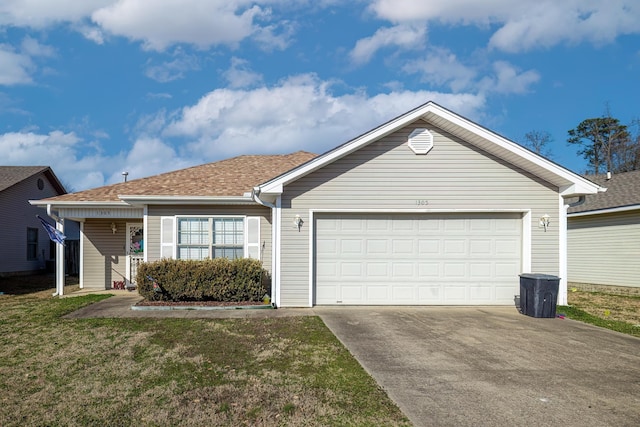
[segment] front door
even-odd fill
[[[135,285],[138,265],[144,261],[144,231],[142,223],[127,223],[126,264],[127,285]]]

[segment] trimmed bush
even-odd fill
[[[182,260],[164,259],[159,261],[139,264],[136,280],[139,293],[148,300],[157,301],[218,301],[225,302],[262,301],[264,294],[270,294],[268,273],[262,266],[260,261],[248,258],[231,260],[224,258],[217,258],[199,261],[193,260]]]

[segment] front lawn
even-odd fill
[[[569,290],[568,295],[568,300],[569,306],[558,306],[556,311],[560,314],[564,314],[569,318],[635,336],[640,337],[640,296],[614,294],[599,292],[592,292],[582,291],[574,288]]]
[[[66,320],[60,316],[107,297],[99,295],[61,299],[44,298],[42,294],[0,295],[0,426],[44,425],[51,426],[203,425],[210,426],[320,426],[359,425],[380,426],[409,425],[408,421],[373,380],[317,317],[217,320],[153,319],[112,319]]]

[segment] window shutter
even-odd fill
[[[160,254],[161,258],[174,258],[174,249],[175,217],[161,217],[161,234],[160,238],[161,242],[161,249]]]
[[[260,260],[260,217],[253,217],[249,216],[251,217],[246,217],[246,257]]]

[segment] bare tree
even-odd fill
[[[552,157],[550,149],[548,148],[548,144],[553,141],[553,139],[550,133],[546,131],[533,130],[526,133],[524,136],[523,146],[524,145],[529,148],[536,153],[545,157]]]

